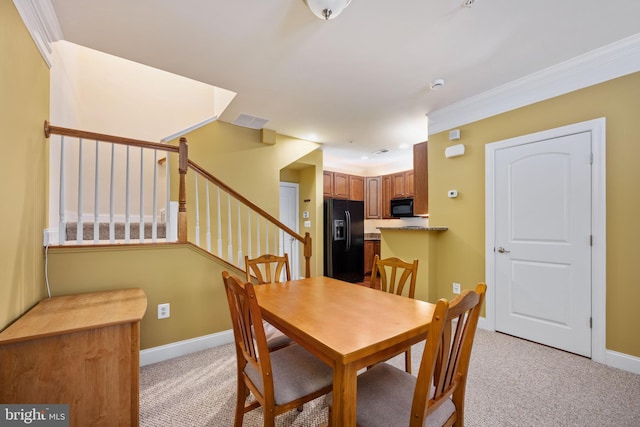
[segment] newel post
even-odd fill
[[[311,277],[311,270],[310,261],[312,254],[312,241],[310,233],[306,231],[305,236],[304,246],[305,268],[305,277],[307,278]]]
[[[187,242],[188,240],[186,198],[186,176],[188,168],[188,149],[187,140],[185,137],[181,137],[179,141],[179,193],[178,200],[179,204],[178,215],[178,242]]]

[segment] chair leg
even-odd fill
[[[242,427],[243,423],[243,418],[245,411],[245,403],[248,396],[248,389],[241,378],[238,378],[237,385],[237,398],[235,412],[234,423],[234,427]]]
[[[412,357],[411,356],[411,348],[409,348],[405,353],[405,371],[410,374],[411,374]]]
[[[328,407],[328,420],[327,427],[332,427],[332,407],[330,404]]]

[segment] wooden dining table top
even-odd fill
[[[359,369],[384,361],[405,351],[410,346],[425,339],[435,308],[434,304],[393,294],[327,277],[316,277],[262,285],[254,287],[263,318],[283,332],[333,368],[333,387],[332,418],[334,426],[356,427],[357,375]]]
[[[323,276],[309,278],[258,286],[254,287],[264,318],[275,326],[283,330],[295,340],[303,344],[308,343],[319,357],[347,364],[363,359],[383,348],[388,348],[398,344],[424,339],[436,305],[419,300],[408,298]]]

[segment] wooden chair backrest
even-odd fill
[[[232,323],[238,364],[238,372],[244,372],[247,364],[251,364],[257,371],[261,373],[265,394],[274,392],[270,358],[260,310],[251,282],[243,283],[236,277],[225,271],[222,274],[225,286]],[[252,388],[252,393],[257,391]]]
[[[449,303],[445,300],[438,301],[435,314],[428,332],[413,399],[410,426],[423,426],[424,420],[427,416],[438,408],[446,399],[452,398],[456,411],[449,422],[458,425],[464,425],[464,399],[467,375],[473,342],[482,305],[485,296],[486,286],[483,282],[476,286],[475,291],[466,290]]]
[[[289,263],[288,254],[285,253],[283,256],[278,256],[270,254],[265,254],[252,259],[245,255],[246,281],[250,283],[252,274],[257,278],[258,284],[281,282],[284,272],[284,280],[291,280],[291,275]]]
[[[395,257],[380,259],[378,255],[375,255],[371,274],[370,287],[375,288],[379,274],[379,286],[381,290],[399,295],[403,295],[408,280],[409,283],[407,294],[408,298],[414,298],[418,265],[417,259],[412,262],[407,262],[399,258]]]

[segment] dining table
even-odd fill
[[[357,374],[359,370],[388,359],[405,351],[408,347],[425,339],[435,308],[434,304],[393,294],[324,276],[267,284],[254,287],[263,318],[313,354],[333,368],[332,426],[351,427],[356,425]]]

